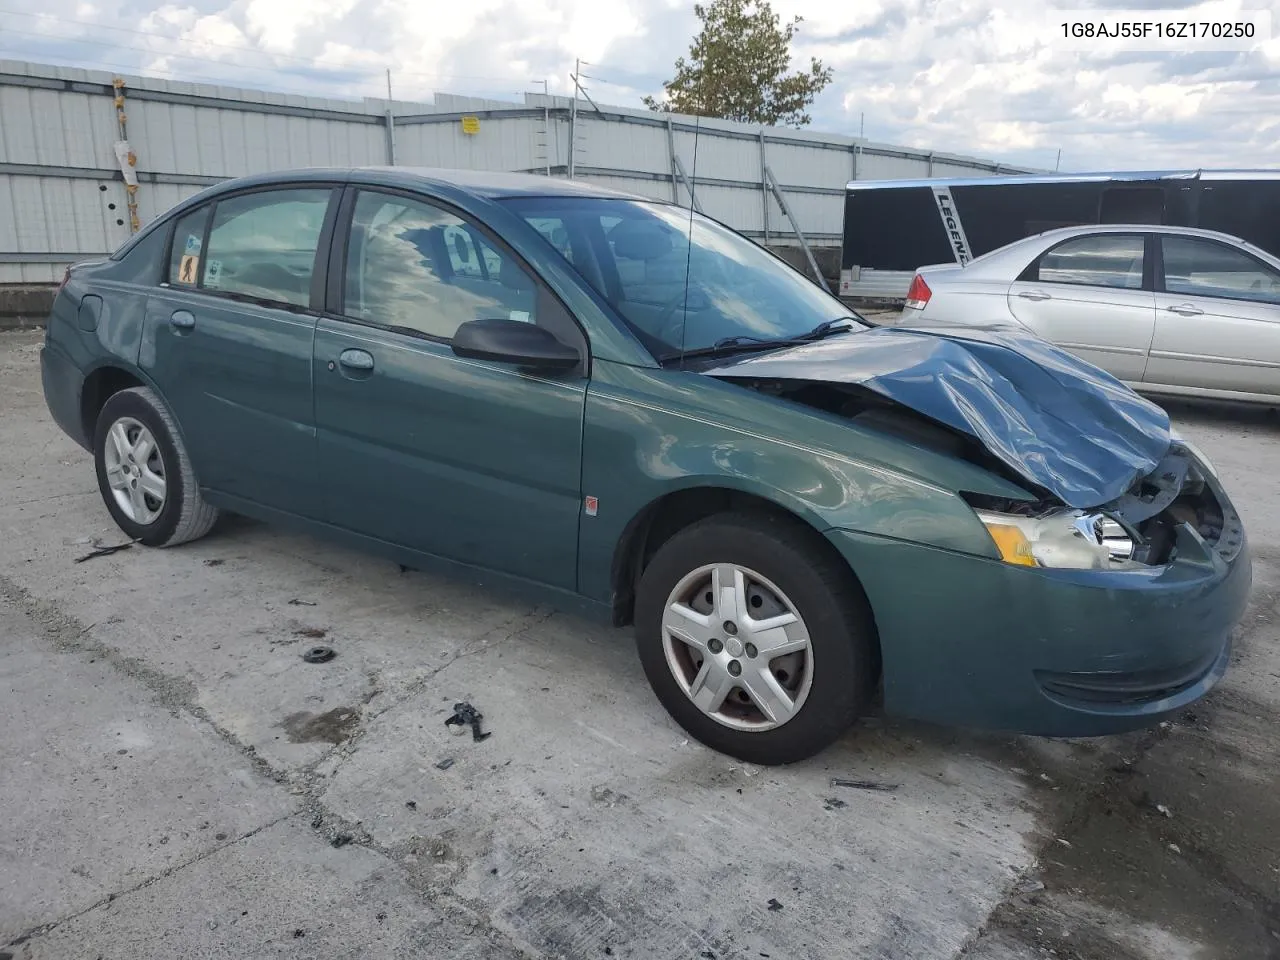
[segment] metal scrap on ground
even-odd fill
[[[850,780],[839,778],[831,778],[831,786],[882,792],[893,792],[899,788],[900,784],[860,780]]]
[[[456,726],[460,728],[469,725],[472,731],[473,741],[478,742],[488,738],[492,732],[481,732],[481,723],[483,716],[469,702],[459,702],[454,705],[454,714],[445,720],[446,726]]]
[[[76,559],[74,563],[82,563],[89,560],[101,557],[109,556],[130,548],[139,540],[132,540],[127,542],[115,545],[107,546],[101,546],[94,540],[94,545],[95,549],[91,552]]]

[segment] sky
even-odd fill
[[[811,129],[1042,168],[1073,170],[1280,166],[1280,0],[1215,0],[1211,8],[1175,0],[1072,0],[1058,4],[1003,0],[773,0],[775,13],[804,18],[792,50],[795,65],[818,56],[835,74],[811,108]],[[429,101],[434,91],[517,100],[527,91],[570,92],[575,59],[586,61],[584,82],[596,103],[635,107],[645,94],[658,94],[699,27],[692,4],[673,0],[240,0],[41,0],[39,5],[0,0],[0,57],[51,62],[177,79],[340,97],[385,96],[388,67],[396,98]],[[1189,38],[1163,42],[1163,49],[1124,49],[1096,40],[1063,41],[1061,22],[1101,16],[1108,10],[1125,10],[1140,22],[1237,21],[1246,14],[1271,16],[1278,39],[1257,26],[1251,49],[1222,50]]]

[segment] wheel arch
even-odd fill
[[[106,358],[86,372],[81,389],[79,411],[84,435],[92,448],[98,416],[109,398],[123,390],[138,387],[145,387],[151,390],[168,406],[167,401],[153,381],[137,368],[115,357]]]
[[[805,513],[758,492],[724,484],[687,486],[669,491],[651,501],[638,511],[624,527],[615,547],[610,570],[613,624],[617,627],[633,623],[637,583],[648,562],[660,547],[679,531],[700,520],[719,513],[760,514],[775,517],[805,532],[814,549],[838,560],[860,592],[874,621],[874,611],[860,578],[823,532],[823,528]],[[877,656],[879,640],[876,630]]]

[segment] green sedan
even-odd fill
[[[104,505],[126,535],[158,548],[205,536],[225,511],[283,523],[375,552],[405,565],[500,581],[557,605],[634,626],[639,656],[654,691],[680,725],[705,744],[753,763],[792,763],[823,749],[881,696],[886,713],[929,721],[1056,736],[1095,736],[1154,723],[1205,694],[1223,675],[1252,576],[1242,523],[1207,458],[1171,433],[1167,415],[1105,372],[1010,327],[874,327],[751,240],[689,209],[544,177],[392,168],[300,171],[233,180],[205,190],[149,225],[109,258],[70,268],[55,301],[41,358],[46,404],[62,429],[93,453]]]

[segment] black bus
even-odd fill
[[[841,296],[894,299],[904,298],[914,271],[921,266],[952,261],[961,263],[1029,235],[1062,226],[1121,223],[1182,225],[1210,229],[1236,236],[1280,257],[1280,170],[1198,170],[1194,171],[1024,175],[958,179],[931,179],[849,182],[846,189],[840,286]]]

